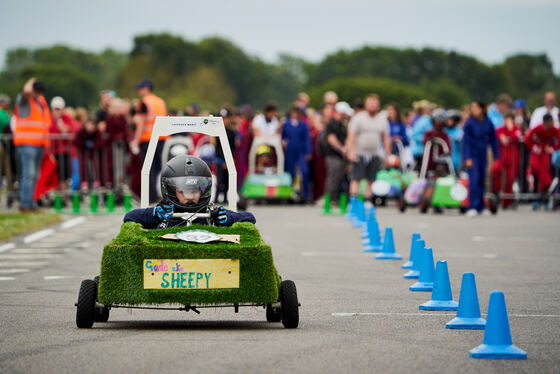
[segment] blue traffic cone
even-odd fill
[[[368,230],[369,237],[368,244],[364,248],[363,252],[379,252],[382,250],[383,246],[381,239],[379,228],[378,224],[374,217],[372,218],[368,218],[367,226]]]
[[[362,230],[361,238],[363,239],[362,244],[365,246],[369,245],[369,229],[368,225],[371,220],[376,221],[375,212],[375,207],[372,205],[367,216],[366,223],[363,227]]]
[[[481,316],[474,273],[470,272],[463,273],[457,315],[455,318],[446,324],[446,328],[451,329],[485,329],[486,322]]]
[[[361,228],[363,227],[366,220],[365,219],[365,209],[363,200],[357,199],[355,203],[356,207],[355,210],[355,214],[354,218],[352,222],[352,227],[355,228]]]
[[[356,198],[355,196],[351,196],[348,203],[349,207],[348,208],[348,213],[344,217],[350,221],[352,221],[354,217],[355,205]]]
[[[409,257],[409,261],[402,265],[401,268],[404,269],[412,269],[414,258],[415,252],[414,254],[415,245],[415,241],[421,238],[419,233],[413,233],[412,235],[410,252]]]
[[[381,253],[375,256],[375,259],[386,260],[402,260],[402,256],[395,251],[394,241],[393,236],[393,231],[391,227],[386,227],[383,240],[383,245]]]
[[[413,268],[402,276],[406,279],[418,279],[420,274],[420,270],[422,261],[422,252],[425,247],[425,240],[419,239],[413,243],[414,248],[413,249]]]
[[[486,326],[483,340],[483,344],[469,351],[471,358],[502,359],[527,359],[527,353],[513,344],[509,324],[504,295],[502,291],[492,291],[490,295]]]
[[[433,310],[456,311],[458,307],[458,303],[453,300],[448,271],[447,261],[439,260],[436,265],[434,286],[433,287],[431,300],[424,303],[419,306],[419,310]]]
[[[433,287],[434,277],[434,266],[433,253],[432,248],[424,248],[422,251],[422,255],[420,273],[418,280],[419,281],[409,287],[409,291],[432,291]]]

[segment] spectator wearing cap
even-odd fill
[[[52,147],[54,155],[57,161],[57,169],[59,177],[61,189],[67,186],[66,182],[71,178],[72,172],[71,150],[73,142],[72,135],[75,131],[71,117],[64,113],[65,106],[65,101],[61,96],[56,96],[52,98],[50,105],[51,107],[51,116],[50,133],[52,137]]]
[[[514,101],[513,106],[513,112],[515,120],[516,126],[524,133],[529,129],[530,121],[530,117],[526,103],[524,99],[519,98]]]
[[[529,176],[532,180],[532,186],[533,192],[541,195],[533,202],[533,209],[539,209],[546,197],[546,193],[552,181],[551,164],[552,154],[560,148],[560,130],[554,127],[554,119],[550,113],[545,113],[541,124],[531,129],[525,138],[525,145],[531,152],[529,164]]]
[[[133,140],[130,143],[130,147],[133,153],[140,153],[141,163],[137,166],[138,172],[141,170],[147,151],[154,124],[157,116],[167,116],[167,111],[165,101],[153,93],[154,86],[150,79],[144,79],[137,84],[136,87],[140,100],[137,108],[135,120],[136,127]],[[158,178],[161,171],[161,158],[164,142],[168,135],[159,139],[150,171],[150,186],[160,186]],[[155,203],[160,200],[158,193],[157,188],[150,188],[150,196],[149,198],[150,204]]]
[[[504,114],[510,111],[512,102],[512,100],[510,96],[506,94],[500,94],[497,98],[495,103],[489,107],[487,115],[490,120],[493,124],[495,129],[501,128],[504,124]]]
[[[275,103],[267,103],[263,109],[263,113],[259,114],[254,117],[252,125],[254,137],[265,136],[275,136],[279,135],[280,131],[280,126],[279,121],[277,117],[278,113],[278,109]]]
[[[20,210],[24,212],[37,210],[33,197],[43,153],[50,145],[48,135],[51,122],[49,107],[43,95],[45,89],[43,84],[32,77],[24,86],[22,92],[18,95],[14,112],[15,123],[14,126],[14,137],[13,141],[17,149],[21,170],[20,197]]]
[[[531,117],[530,128],[532,129],[543,123],[543,118],[545,114],[551,114],[554,125],[557,129],[560,128],[559,115],[560,111],[556,104],[556,100],[555,93],[551,91],[544,93],[544,106],[539,107],[535,109]]]

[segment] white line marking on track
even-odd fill
[[[421,313],[384,313],[362,312],[355,312],[353,313],[332,313],[331,315],[334,317],[342,317],[365,316],[443,316],[453,316],[457,313],[435,313],[431,312]],[[523,314],[509,314],[510,317],[519,317],[542,318],[559,318],[560,315],[553,315]],[[485,316],[488,314],[483,314],[481,315]]]
[[[17,248],[12,251],[8,254],[61,254],[63,253],[72,251],[72,249],[66,248]]]
[[[337,253],[329,252],[301,252],[301,256],[306,257],[346,257],[355,255],[359,255],[354,252],[341,252]]]
[[[46,280],[57,280],[69,278],[73,278],[75,276],[63,276],[65,275],[60,276],[56,275],[58,276],[44,276],[43,279]]]
[[[342,317],[363,316],[427,316],[456,315],[456,313],[332,313],[332,316],[337,317]]]
[[[54,229],[45,229],[47,230],[42,230],[29,235],[24,238],[24,243],[30,243],[39,240],[48,236],[52,235],[55,231]]]
[[[34,260],[38,259],[59,258],[63,256],[59,254],[6,254],[4,255],[0,255],[0,260]]]
[[[0,269],[0,274],[6,274],[21,273],[28,272],[31,270],[27,269]]]
[[[1,246],[0,247],[0,252],[1,252],[12,249],[16,247],[14,243],[8,243],[6,244],[5,244]]]
[[[473,236],[471,239],[472,241],[477,242],[481,242],[485,240],[485,238],[481,236]]]
[[[30,261],[32,262],[24,261],[13,261],[9,262],[0,262],[0,267],[16,267],[21,266],[19,267],[32,266],[41,266],[48,265],[48,262],[36,262]]]
[[[0,277],[0,281],[15,280],[15,278],[13,277]]]
[[[86,221],[85,217],[76,217],[78,218],[71,219],[62,223],[61,226],[62,229],[68,229],[74,227],[83,223]]]

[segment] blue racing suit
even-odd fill
[[[484,209],[483,195],[484,195],[487,164],[487,148],[490,144],[495,159],[499,159],[499,152],[497,139],[493,123],[486,117],[481,121],[471,116],[465,123],[464,127],[463,146],[463,160],[471,159],[473,163],[472,167],[468,169],[469,181],[469,202],[468,209],[474,209],[480,212]]]
[[[306,123],[300,120],[295,124],[289,119],[287,119],[282,128],[282,140],[286,142],[285,157],[285,171],[291,175],[293,181],[295,178],[296,164],[300,170],[302,177],[302,182],[303,196],[304,200],[310,200],[309,173],[309,166],[306,156],[312,156],[311,145],[310,132]]]
[[[180,226],[186,223],[182,218],[174,218],[163,220],[155,213],[155,207],[149,207],[147,208],[141,208],[132,210],[125,215],[123,222],[134,222],[139,223],[146,229],[163,229],[161,228]],[[224,226],[230,226],[237,222],[249,222],[255,224],[256,220],[253,214],[249,212],[236,212],[229,210],[224,210],[227,218],[223,225]],[[213,223],[206,219],[198,219],[193,222],[196,223],[206,225],[210,225]]]

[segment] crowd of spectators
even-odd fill
[[[388,155],[393,154],[400,156],[403,165],[419,168],[427,141],[437,137],[446,143],[455,169],[468,171],[471,217],[484,211],[482,196],[488,176],[494,192],[512,193],[512,187],[517,180],[522,192],[545,194],[555,176],[560,144],[559,113],[554,92],[545,93],[543,106],[534,109],[531,116],[524,99],[513,100],[506,94],[499,95],[488,107],[482,102],[476,101],[459,109],[441,108],[425,99],[412,103],[410,108],[401,108],[395,103],[384,103],[382,97],[372,94],[349,103],[340,100],[334,91],[325,92],[321,108],[311,108],[308,94],[301,93],[295,98],[292,106],[284,112],[272,102],[257,110],[248,105],[236,107],[225,105],[215,113],[202,111],[195,102],[183,110],[168,109],[163,100],[155,95],[153,82],[145,79],[137,85],[138,97],[131,100],[120,98],[111,90],[101,91],[98,111],[67,107],[64,98],[55,95],[48,105],[43,95],[47,88],[39,81],[33,79],[28,82],[13,103],[7,95],[0,95],[0,130],[3,135],[0,156],[0,175],[6,188],[19,189],[20,210],[36,210],[36,203],[32,198],[40,168],[45,157],[54,158],[58,175],[57,190],[63,191],[122,188],[126,184],[136,195],[140,194],[140,170],[146,151],[155,117],[159,115],[202,116],[213,114],[223,118],[238,173],[238,189],[243,184],[249,169],[249,151],[255,137],[277,137],[283,146],[286,172],[297,182],[301,203],[313,203],[327,192],[335,203],[342,191],[357,196],[361,180],[366,180],[365,198],[371,197],[371,185],[378,171],[388,166]],[[225,202],[228,180],[224,157],[218,140],[201,134],[190,134],[189,152],[205,159],[217,177],[217,200]],[[166,137],[159,142],[150,180],[156,187]],[[152,188],[150,201],[157,201],[158,188]],[[544,199],[536,198],[534,204],[537,209]],[[504,208],[511,203],[511,199],[503,199]],[[489,148],[493,153],[488,163]]]

